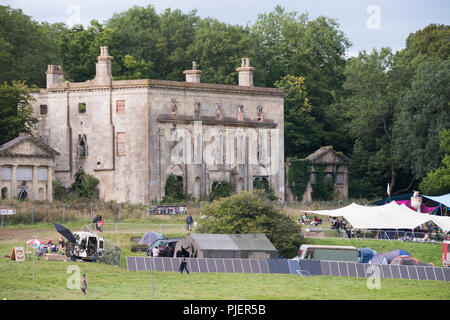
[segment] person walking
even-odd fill
[[[192,231],[193,218],[191,214],[189,214],[186,219],[186,230]]]
[[[85,295],[86,295],[88,284],[87,277],[86,279],[86,274],[83,274],[82,285],[81,290],[84,296]]]
[[[185,269],[188,275],[190,273],[187,267],[187,258],[185,257],[184,256],[181,260],[179,271],[181,275]]]

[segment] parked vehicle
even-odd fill
[[[344,246],[322,245],[304,245],[306,244],[300,246],[299,252],[298,256],[293,259],[297,259],[324,260],[331,261],[344,261],[359,262],[359,252],[357,248],[352,246]]]
[[[66,256],[72,259],[81,259],[85,261],[96,261],[96,259],[103,256],[105,243],[104,238],[100,237],[95,233],[83,231],[73,232],[63,226],[58,224],[54,224],[57,231],[69,241],[66,244]]]
[[[176,244],[180,239],[178,238],[174,238],[176,239],[161,239],[157,240],[149,246],[147,250],[147,254],[148,256],[152,256],[152,252],[153,248],[157,247],[158,249],[158,256],[165,257],[173,257]]]

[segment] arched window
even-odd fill
[[[177,103],[176,99],[171,99],[171,113],[172,119],[176,119],[177,115]]]
[[[87,157],[87,148],[86,135],[79,135],[78,138],[78,158],[83,159]]]
[[[263,110],[262,106],[258,106],[257,110],[258,114],[258,122],[263,122]]]
[[[218,103],[216,105],[217,108],[216,113],[216,118],[217,120],[221,120],[222,118],[222,114],[223,108],[222,104]]]
[[[239,121],[243,121],[244,106],[243,105],[239,105],[238,108],[238,115],[237,120]]]
[[[200,102],[195,102],[194,105],[194,110],[195,120],[200,120]]]
[[[7,198],[8,194],[8,190],[7,187],[3,187],[1,190],[1,198],[2,200]]]

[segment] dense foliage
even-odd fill
[[[205,233],[237,234],[254,233],[264,233],[284,258],[293,258],[298,251],[301,239],[300,232],[300,227],[291,219],[282,213],[281,209],[276,204],[276,202],[270,201],[262,190],[256,190],[249,192],[241,192],[228,197],[217,200],[211,203],[203,210],[206,214],[198,231]]]
[[[109,46],[109,52],[113,57],[112,72],[115,79],[151,78],[184,81],[183,70],[190,69],[194,60],[202,71],[202,82],[232,84],[237,82],[237,68],[243,57],[249,57],[255,69],[254,84],[260,86],[284,88],[286,94],[284,110],[285,124],[285,157],[304,158],[322,146],[331,145],[354,160],[350,180],[350,197],[384,197],[388,181],[392,194],[408,192],[417,187],[427,174],[440,167],[444,153],[439,147],[438,133],[449,128],[449,80],[450,26],[432,24],[407,36],[404,49],[394,53],[388,48],[360,52],[358,56],[349,58],[344,55],[351,44],[335,19],[322,16],[312,19],[306,13],[288,12],[278,5],[270,12],[259,14],[254,22],[245,26],[228,24],[209,18],[200,18],[195,10],[187,13],[168,9],[158,13],[152,5],[144,7],[137,6],[115,14],[105,22],[92,21],[88,26],[76,25],[70,28],[63,23],[40,23],[8,6],[0,6],[0,83],[7,82],[0,89],[0,142],[8,141],[35,123],[27,107],[26,86],[45,86],[45,72],[48,64],[63,64],[66,80],[82,82],[93,78],[100,45]],[[450,190],[445,186],[441,191],[447,194]]]
[[[183,180],[179,177],[172,174],[167,178],[167,179],[165,187],[165,196],[162,202],[165,203],[172,203],[183,202],[187,200],[188,200],[188,196],[185,194],[183,184]]]

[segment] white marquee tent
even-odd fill
[[[363,206],[353,203],[351,205],[333,210],[321,210],[315,211],[301,210],[304,212],[335,217],[344,217],[354,228],[361,229],[412,229],[431,220],[445,232],[450,231],[450,217],[438,216],[415,212],[404,205],[399,205],[394,201],[382,206]]]

